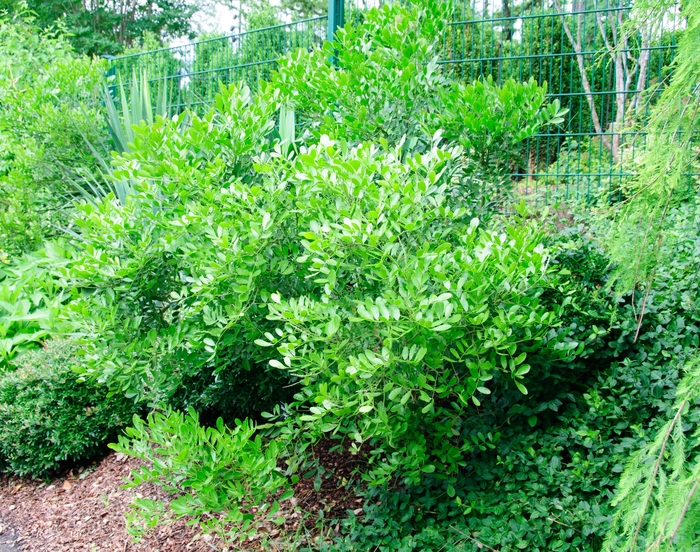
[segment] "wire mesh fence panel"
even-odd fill
[[[679,13],[670,11],[663,22],[653,18],[632,25],[630,3],[624,0],[560,0],[515,2],[511,0],[463,0],[456,5],[455,16],[444,39],[442,64],[447,75],[469,81],[491,75],[499,84],[510,78],[522,81],[534,78],[538,83],[548,85],[548,98],[558,100],[569,111],[564,124],[536,135],[524,144],[522,166],[514,168],[513,176],[524,193],[534,192],[547,202],[553,194],[563,198],[590,198],[594,192],[618,190],[630,174],[624,167],[631,167],[643,148],[645,137],[640,131],[652,104],[667,80],[678,33],[684,27]]]
[[[169,103],[174,111],[189,108],[206,107],[212,103],[221,84],[243,82],[254,91],[261,82],[268,80],[282,54],[300,48],[312,48],[320,46],[326,38],[327,28],[327,16],[322,16],[304,20],[196,42],[184,45],[115,58],[112,63],[113,72],[127,88],[134,74],[139,78],[142,74],[152,83],[154,92],[165,83],[168,88]]]
[[[388,0],[341,0],[344,4],[344,18],[346,22],[356,26],[358,24],[363,20],[364,14],[368,10],[372,8],[377,8],[388,2]]]
[[[670,67],[679,33],[685,26],[678,10],[669,10],[663,20],[654,17],[631,24],[631,0],[454,0],[452,17],[441,43],[441,66],[446,76],[465,81],[491,77],[499,84],[511,78],[521,81],[532,79],[547,87],[549,99],[559,101],[568,111],[564,124],[545,130],[523,143],[521,161],[511,174],[518,190],[546,202],[574,198],[588,199],[602,191],[616,193],[625,182],[646,141],[642,129],[651,107],[670,76]],[[293,49],[319,47],[339,24],[360,25],[368,9],[383,6],[388,0],[329,0],[329,15],[174,47],[114,59],[113,67],[124,82],[143,71],[151,81],[167,84],[172,106],[176,109],[211,104],[220,84],[243,81],[253,90],[271,75],[279,56]]]

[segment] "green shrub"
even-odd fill
[[[489,121],[495,124],[505,104],[517,129],[494,128],[499,140],[514,141],[558,115],[556,107],[545,106],[542,87],[509,83],[501,92],[492,82],[463,88],[446,84],[404,40],[414,29],[436,34],[424,12],[394,5],[367,14],[362,32],[346,44],[350,51],[343,74],[318,52],[286,61],[274,82],[254,97],[243,86],[222,87],[212,109],[206,114],[187,113],[134,128],[133,148],[113,158],[114,177],[130,181],[133,190],[121,202],[111,195],[79,206],[74,223],[81,235],[75,240],[76,254],[65,271],[76,289],[69,313],[86,339],[86,356],[81,375],[157,407],[214,405],[211,379],[226,380],[239,374],[249,376],[224,399],[234,405],[274,406],[281,387],[294,384],[294,397],[274,428],[287,454],[291,474],[305,461],[307,447],[326,435],[345,440],[344,446],[368,451],[365,479],[376,487],[390,481],[413,487],[434,479],[451,498],[460,473],[479,450],[496,446],[500,431],[468,434],[469,421],[485,401],[522,396],[531,383],[529,358],[538,354],[564,359],[578,344],[556,331],[567,298],[559,305],[542,303],[543,292],[563,286],[536,223],[527,219],[525,209],[501,228],[490,228],[472,212],[474,192],[463,183],[482,145],[480,140],[454,131],[448,138],[421,126],[442,103],[436,101],[427,108],[425,121],[415,120],[412,101],[422,102],[420,91],[438,81],[459,102],[494,106]],[[404,74],[413,84],[388,90],[388,115],[380,121],[371,106],[350,126],[356,86],[350,64],[366,64],[370,75],[382,68],[383,57],[401,57],[381,79],[387,82]],[[318,66],[321,97],[313,112],[292,101]],[[297,139],[283,129],[292,121],[290,107],[298,108],[309,130]],[[161,442],[157,431],[146,431],[120,447],[126,451]],[[488,134],[473,116],[474,108],[455,105],[450,118],[472,114],[469,134]],[[330,92],[338,98],[336,118],[321,112],[331,107]],[[360,44],[369,36],[377,51],[364,52]],[[434,43],[422,37],[417,47],[431,49]],[[151,429],[170,424],[171,417],[156,421]],[[187,388],[194,381],[203,382],[201,391]],[[260,397],[250,397],[260,389],[270,389]],[[375,102],[372,89],[362,92]]]
[[[67,171],[85,170],[93,172],[98,165],[85,142],[85,136],[97,145],[103,142],[103,109],[101,105],[101,87],[106,67],[104,61],[75,56],[65,39],[53,30],[40,31],[32,17],[22,12],[12,16],[0,15],[0,197],[0,255],[16,256],[36,249],[45,238],[55,236],[68,225],[70,200],[65,176]]]
[[[279,513],[279,502],[292,497],[292,491],[277,494],[288,485],[278,466],[278,448],[274,442],[265,443],[251,422],[237,420],[233,429],[227,428],[219,417],[215,427],[202,428],[197,414],[191,408],[187,415],[172,411],[151,414],[146,422],[134,416],[133,427],[126,430],[126,436],[120,436],[119,443],[110,445],[113,449],[148,461],[150,465],[133,471],[133,478],[128,487],[135,487],[146,482],[155,483],[177,497],[169,501],[167,511],[161,502],[140,498],[135,501],[129,520],[129,531],[138,537],[149,528],[165,519],[192,516],[205,533],[216,532],[228,541],[243,540],[256,534],[263,515],[279,524],[285,520]]]
[[[0,469],[9,473],[42,477],[55,472],[65,465],[90,459],[103,452],[107,443],[130,421],[134,411],[133,403],[118,396],[108,397],[106,388],[89,383],[79,383],[70,366],[76,361],[77,346],[65,341],[48,341],[42,350],[25,353],[15,361],[16,370],[0,373]]]

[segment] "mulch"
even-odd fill
[[[112,454],[100,462],[81,469],[72,470],[62,476],[47,483],[14,477],[0,477],[0,510],[3,521],[19,533],[19,540],[14,545],[20,551],[43,552],[103,551],[118,552],[158,551],[163,552],[210,552],[212,548],[193,527],[189,527],[182,521],[159,527],[148,535],[139,543],[134,543],[126,529],[125,514],[131,501],[137,497],[160,499],[166,498],[160,490],[152,486],[144,486],[137,489],[120,489],[131,470],[139,466],[139,461],[120,454]]]
[[[302,477],[296,486],[294,498],[280,507],[288,520],[280,527],[262,524],[258,535],[241,545],[229,548],[215,537],[202,534],[196,526],[188,526],[185,519],[156,527],[137,543],[127,531],[125,517],[131,502],[137,497],[167,501],[167,494],[151,484],[134,489],[120,489],[131,470],[141,466],[140,460],[113,453],[96,463],[69,471],[56,479],[46,482],[14,477],[0,476],[0,552],[200,552],[244,550],[293,550],[311,540],[332,538],[339,528],[337,524],[322,535],[318,530],[317,520],[342,518],[352,511],[357,515],[362,515],[362,500],[350,491],[354,468],[362,463],[361,455],[351,455],[346,452],[331,452],[332,443],[324,440],[313,449],[321,469],[318,477]]]
[[[18,552],[18,548],[14,546],[18,542],[19,536],[16,531],[4,522],[0,513],[0,552]]]
[[[313,456],[318,462],[320,469],[302,476],[294,489],[295,497],[301,510],[313,515],[318,515],[322,509],[324,518],[336,519],[345,517],[351,509],[357,516],[362,513],[363,500],[355,495],[352,491],[354,480],[358,477],[352,472],[366,463],[363,453],[353,455],[346,451],[333,450],[339,443],[326,439],[316,444],[312,451]]]

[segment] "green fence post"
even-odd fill
[[[334,41],[336,30],[339,28],[344,26],[344,0],[328,0],[328,41]]]
[[[116,76],[116,62],[115,64],[116,57],[111,55],[102,55],[101,57],[107,60],[109,64],[109,68],[105,74],[105,77],[109,82],[109,78]],[[116,83],[113,81],[109,83],[108,89],[110,94],[114,99],[116,96]]]

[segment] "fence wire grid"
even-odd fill
[[[469,82],[491,75],[499,84],[511,77],[522,82],[531,79],[546,85],[549,99],[557,99],[568,112],[564,124],[535,135],[523,145],[523,162],[511,175],[518,189],[545,202],[598,196],[600,191],[617,189],[631,174],[622,167],[631,167],[645,145],[645,136],[639,130],[654,99],[670,76],[670,66],[679,36],[685,26],[678,9],[669,11],[661,22],[656,17],[628,32],[632,0],[457,0],[442,43],[441,67],[446,75]],[[365,11],[383,4],[384,0],[329,0],[328,14],[185,45],[113,58],[111,71],[127,83],[133,73],[144,73],[151,82],[167,81],[173,109],[211,105],[220,85],[243,81],[253,90],[270,76],[279,57],[294,49],[320,47],[339,25],[358,23]]]

